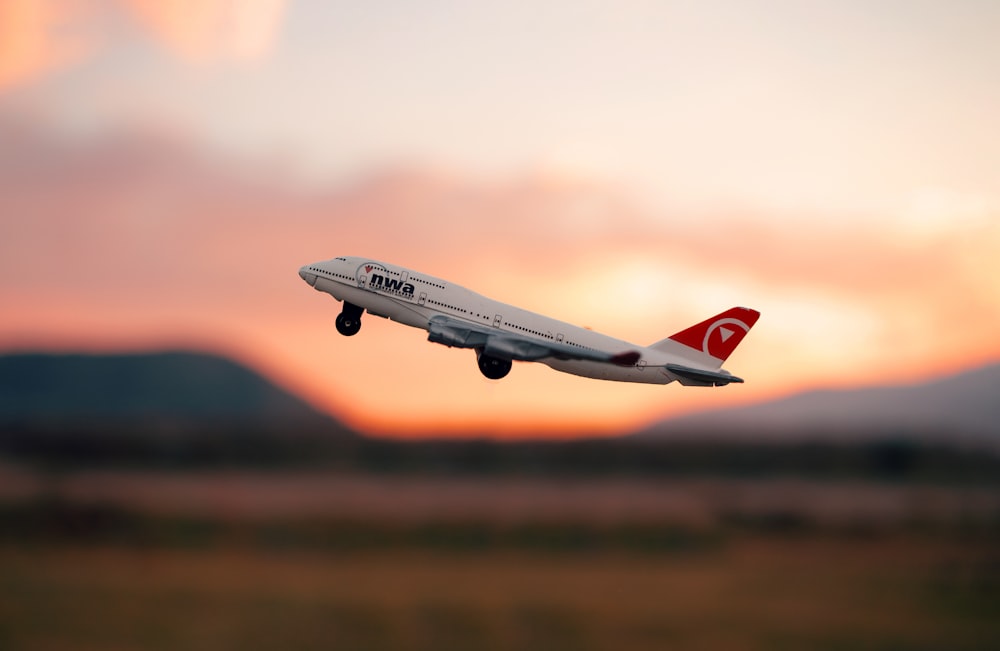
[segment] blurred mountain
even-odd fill
[[[889,437],[943,442],[983,442],[1000,443],[1000,363],[921,384],[877,387],[846,390],[824,390],[812,391],[761,404],[693,414],[662,421],[636,435],[662,438],[693,435],[727,439],[744,440],[752,437],[756,440],[864,440]]]
[[[294,395],[276,386],[254,371],[222,357],[192,352],[156,352],[132,354],[59,354],[29,353],[0,355],[0,426],[34,430],[97,428],[138,428],[154,432],[249,427],[257,429],[277,428],[344,429],[340,424]]]

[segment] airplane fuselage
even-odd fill
[[[666,367],[669,363],[704,366],[703,352],[678,345],[668,345],[666,350],[640,346],[489,298],[448,281],[402,267],[359,257],[339,257],[301,267],[300,276],[314,288],[344,302],[344,311],[336,322],[341,334],[352,335],[358,331],[362,311],[430,332],[430,341],[477,349],[477,355],[499,357],[509,371],[511,359],[539,361],[559,371],[596,379],[659,384],[667,384],[680,378]],[[627,365],[622,365],[619,353],[628,352]],[[488,377],[493,377],[483,366],[482,357],[479,366]],[[511,346],[519,352],[504,354]]]

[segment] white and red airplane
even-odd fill
[[[359,257],[341,257],[302,266],[298,275],[310,285],[344,303],[335,323],[338,331],[347,337],[359,332],[363,312],[429,331],[428,341],[455,347],[475,349],[482,374],[491,379],[501,379],[509,373],[513,361],[539,361],[559,371],[597,379],[658,384],[677,381],[684,386],[721,386],[744,381],[720,368],[760,316],[754,309],[735,307],[647,347],[640,346],[496,301],[441,279],[400,267]]]

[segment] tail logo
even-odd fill
[[[759,318],[760,314],[755,310],[737,307],[710,318],[673,335],[669,339],[722,361],[728,358]]]
[[[702,344],[702,351],[718,359],[724,359],[728,357],[742,338],[749,330],[749,326],[736,318],[721,318],[711,324],[706,331]],[[742,331],[738,337],[733,338],[737,333],[734,327]]]

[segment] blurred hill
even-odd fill
[[[291,393],[277,387],[256,372],[223,357],[191,352],[158,352],[130,354],[55,354],[29,353],[0,356],[0,424],[52,427],[71,425],[190,427],[243,425],[286,426],[333,426],[334,421]]]
[[[666,420],[638,433],[639,437],[708,437],[745,441],[862,441],[888,438],[951,444],[985,444],[992,447],[1000,443],[1000,364],[995,364],[921,384],[842,390],[816,390],[765,403],[694,414]]]
[[[0,454],[58,462],[87,463],[128,462],[180,464],[192,463],[282,463],[314,453],[316,448],[355,437],[347,427],[247,367],[218,356],[192,352],[155,352],[128,354],[69,354],[23,353],[0,356]]]

